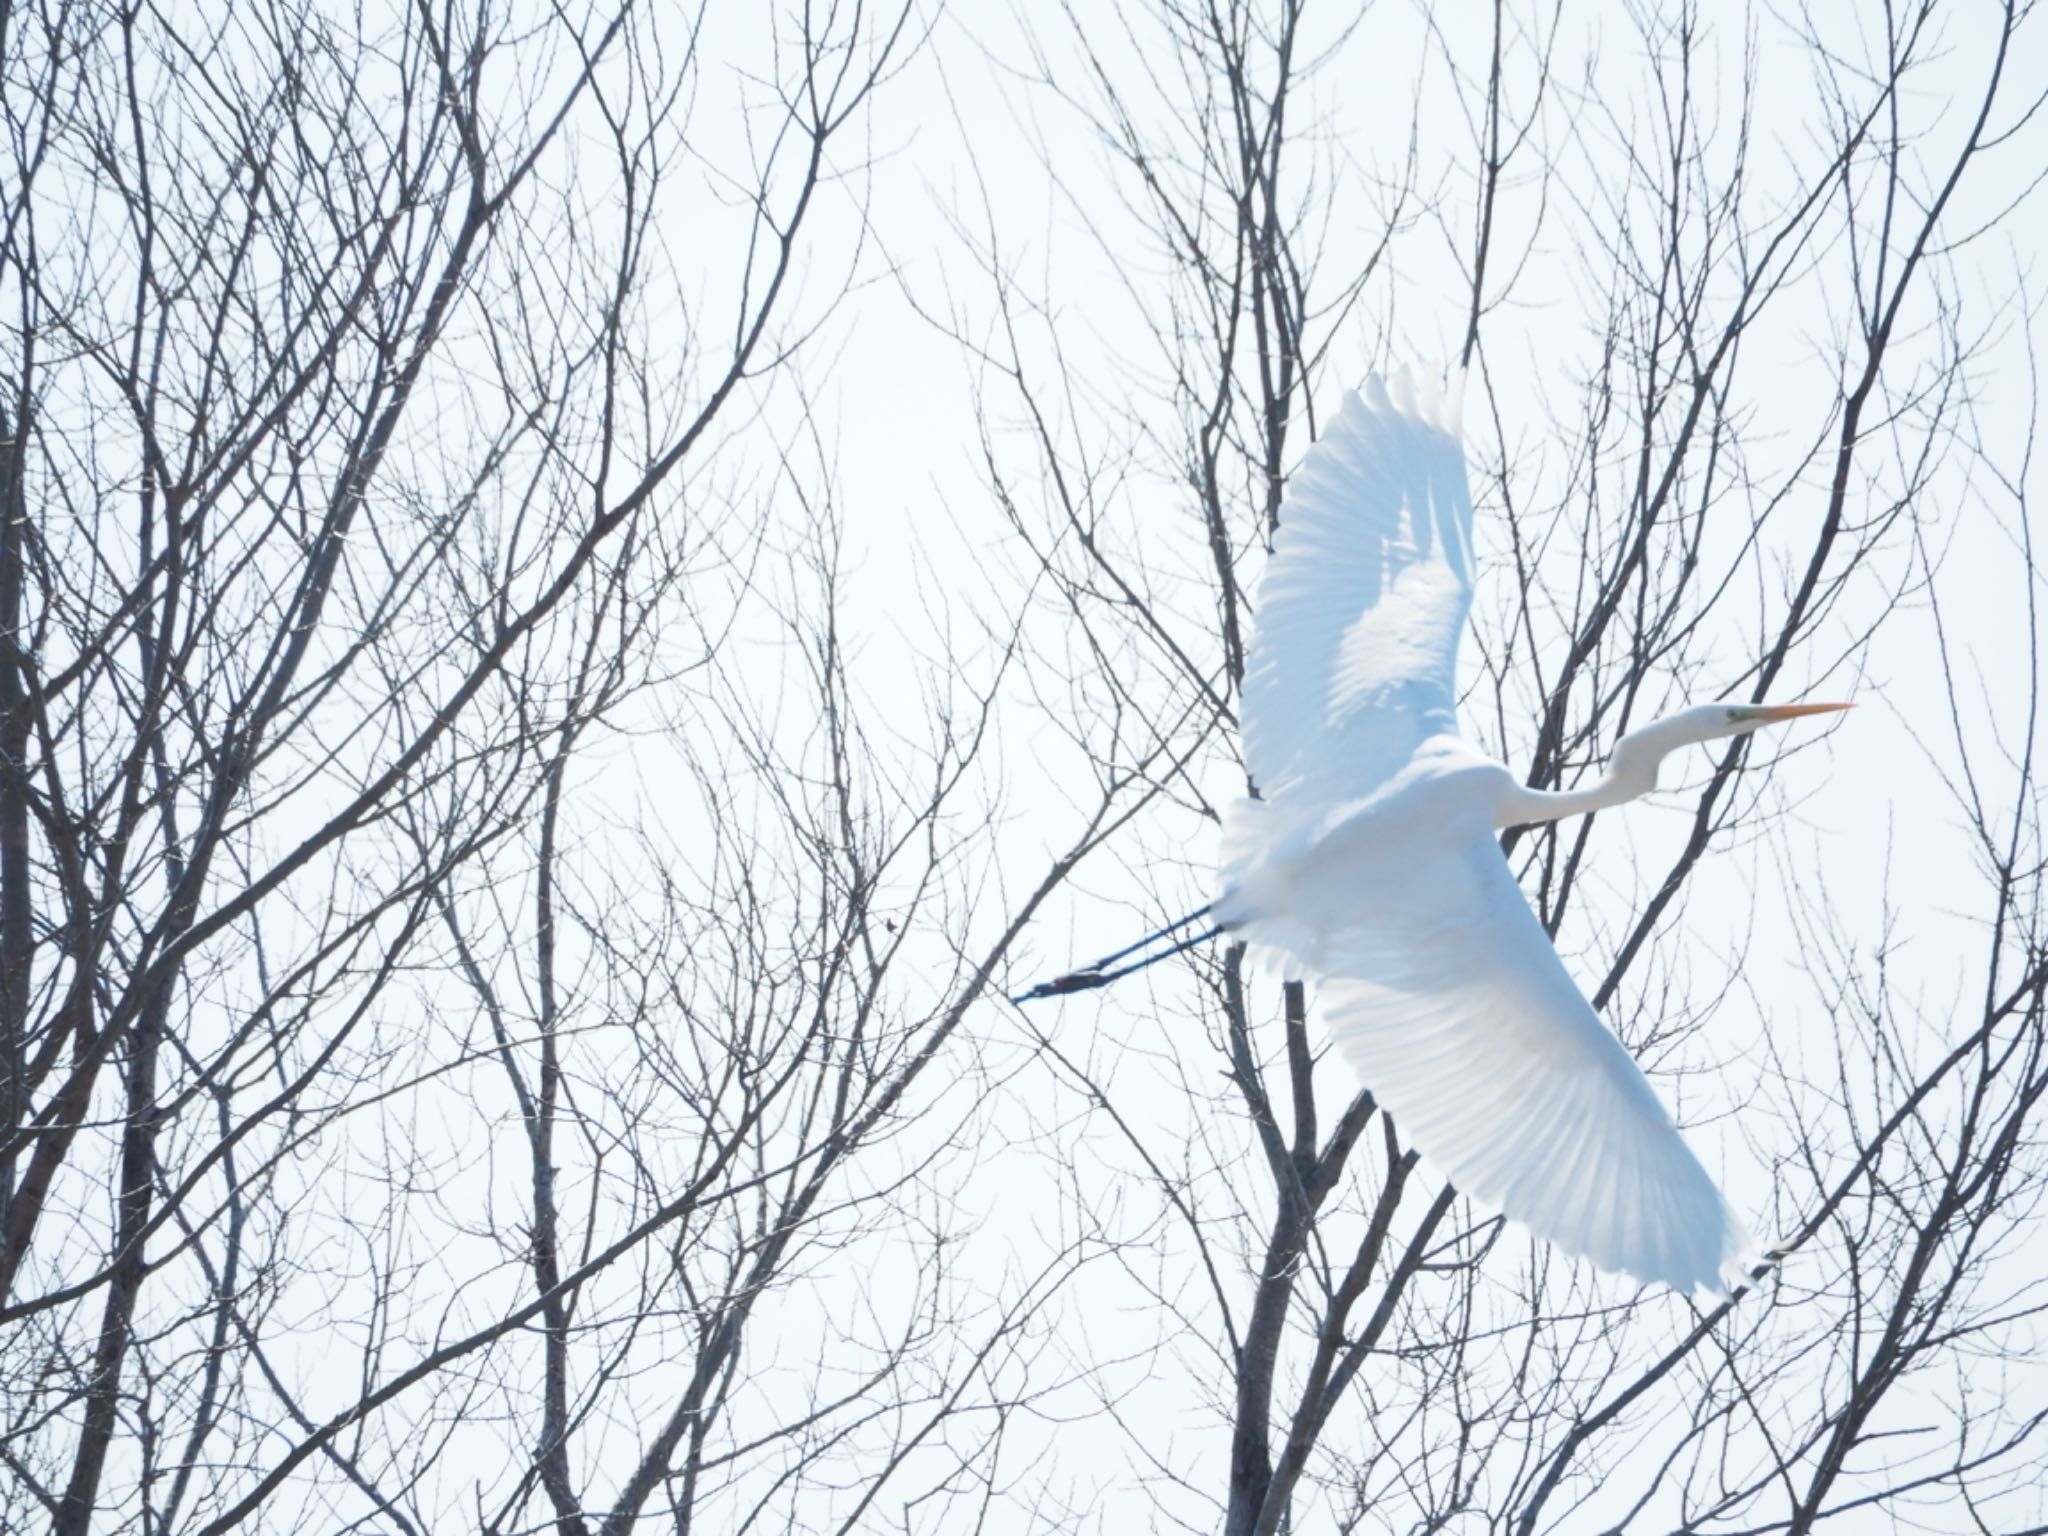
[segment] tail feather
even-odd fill
[[[1246,798],[1231,803],[1224,809],[1217,885],[1212,910],[1218,923],[1233,937],[1254,946],[1255,965],[1278,969],[1291,980],[1320,970],[1325,941],[1320,930],[1289,911],[1283,885],[1274,878],[1275,865],[1283,862],[1295,828],[1270,801]]]

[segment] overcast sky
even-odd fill
[[[1130,211],[1131,179],[1034,63],[1030,32],[1066,89],[1087,97],[1087,74],[1068,27],[1047,8],[962,0],[876,111],[868,186],[874,245],[829,329],[830,369],[811,366],[839,475],[867,691],[914,711],[913,658],[938,646],[921,593],[990,609],[1031,567],[993,506],[973,410],[979,388],[1000,428],[1016,423],[1016,402],[930,316],[996,343],[989,250],[1042,311],[1023,345],[1048,381],[1058,361],[1074,384],[1071,442],[1127,442],[1116,416],[1157,405],[1164,366],[1146,293],[1162,257]],[[1716,850],[1696,880],[1683,923],[1690,965],[1717,968],[1727,988],[1705,1044],[1725,1071],[1659,1074],[1738,1208],[1767,1233],[1772,1203],[1755,1143],[1771,1144],[1765,1109],[1753,1109],[1744,1134],[1726,1116],[1758,1095],[1766,1030],[1791,1062],[1826,1043],[1802,1031],[1836,981],[1785,914],[1788,880],[1818,881],[1861,954],[1894,945],[1892,984],[1938,1040],[1946,1008],[1980,988],[1981,871],[1944,778],[1958,763],[1939,662],[1945,640],[1981,752],[2015,746],[2029,710],[2028,604],[2044,595],[2041,566],[2021,559],[2022,491],[2040,475],[2026,448],[2039,416],[2035,373],[2041,220],[2036,209],[1940,252],[1938,291],[1976,345],[1967,418],[1983,457],[1952,441],[1925,500],[1922,546],[1900,539],[1879,564],[1890,578],[1928,560],[1937,575],[1870,644],[1861,639],[1878,594],[1838,610],[1814,655],[1837,659],[1832,671],[1785,679],[1800,696],[1855,699],[1860,709],[1824,739],[1772,765],[1767,799],[1784,813],[1768,835]],[[1413,149],[1414,184],[1435,193],[1434,211],[1403,228],[1355,312],[1335,330],[1314,397],[1322,417],[1372,368],[1455,353],[1469,294],[1459,262],[1470,244],[1473,80],[1487,38],[1459,10],[1392,3],[1373,6],[1310,85],[1318,178],[1329,179],[1328,270],[1342,273],[1380,233],[1385,187]],[[1576,6],[1560,31],[1549,129],[1576,118],[1579,141],[1558,144],[1564,192],[1523,177],[1499,214],[1515,287],[1481,333],[1492,406],[1467,412],[1474,453],[1509,457],[1540,482],[1554,418],[1570,418],[1595,362],[1604,304],[1585,262],[1602,181],[1650,121],[1641,45],[1624,7]],[[1029,982],[1204,900],[1215,830],[1182,808],[1163,805],[1091,865],[1041,918],[1014,981]],[[1756,41],[1751,205],[1761,218],[1825,152],[1826,112],[1809,50],[1782,18],[1766,10],[1707,16],[1711,70],[1695,89],[1720,105],[1722,156],[1731,155],[1745,24]],[[1756,480],[1827,427],[1845,327],[1842,250],[1816,249],[1798,289],[1753,337],[1742,379]],[[1122,1110],[1171,1124],[1189,1111],[1175,1074],[1114,1053],[1105,1040],[1156,1053],[1214,1051],[1164,976],[1145,991],[1082,999],[1019,1023],[993,1002],[978,1027],[990,1041],[1017,1042],[1045,1026],[1070,1050],[1118,1059]],[[1012,820],[1005,837],[1021,881],[1071,835],[1059,777],[1078,770],[1056,746],[1014,729],[1005,744]],[[1989,60],[1966,24],[1951,16],[1943,50],[1906,104],[1929,136],[1929,167],[1963,130]],[[1682,818],[1650,804],[1603,833],[1592,878],[1619,912],[1632,910]],[[1153,527],[1168,561],[1184,558],[1187,503],[1170,461],[1133,462],[1107,514],[1141,548]],[[2048,161],[2048,141],[2034,123],[1972,176],[1947,227],[1960,233],[1998,216]],[[1081,12],[1139,117],[1159,128],[1174,110],[1145,80],[1146,53],[1101,7]],[[1051,1433],[1062,1476],[1100,1483],[1107,1512],[1128,1487],[1127,1447],[1111,1436]],[[1046,1218],[1019,1163],[996,1177],[1021,1249]],[[1191,1410],[1179,1463],[1196,1478],[1222,1447],[1216,1417]],[[1213,796],[1242,790],[1222,751],[1204,767]],[[1929,335],[1899,348],[1899,379],[1936,357]],[[1719,682],[1740,690],[1748,662],[1731,639]],[[1817,481],[1783,515],[1816,518],[1825,488]],[[1202,1392],[1155,1381],[1159,1412]],[[2013,78],[2048,75],[2036,38]],[[1016,435],[1008,470],[1028,484],[1030,451]],[[1509,751],[1527,750],[1532,721],[1508,721]],[[1594,923],[1576,934],[1596,951],[1614,926]],[[1926,300],[1902,325],[1926,332],[1935,317]],[[2037,1378],[2013,1389],[2038,1400],[2048,1385]],[[1599,953],[1570,958],[1583,980]]]

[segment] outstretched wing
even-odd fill
[[[1741,1281],[1750,1241],[1626,1049],[1601,1022],[1570,977],[1489,834],[1447,850],[1364,904],[1369,909],[1326,941],[1320,1003],[1328,1027],[1366,1086],[1410,1141],[1465,1193],[1495,1207],[1545,1239],[1604,1268],[1679,1288],[1723,1291]]]
[[[1458,425],[1464,375],[1458,374],[1448,392],[1418,391],[1398,375],[1392,393],[1376,375],[1342,409],[1291,477],[1271,555],[1259,585],[1241,707],[1242,746],[1251,778],[1267,798],[1312,786],[1332,801],[1360,796],[1399,770],[1426,736],[1455,730],[1455,662],[1472,590],[1472,510]]]

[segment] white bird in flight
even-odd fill
[[[1024,995],[1031,998],[1094,987],[1220,933],[1279,952],[1289,972],[1316,980],[1321,1018],[1368,1089],[1409,1140],[1462,1190],[1565,1251],[1646,1282],[1726,1293],[1756,1255],[1749,1237],[1626,1049],[1592,1011],[1518,887],[1498,840],[1502,830],[1615,807],[1655,790],[1660,762],[1675,750],[1848,705],[1715,703],[1681,711],[1623,736],[1597,783],[1563,793],[1533,790],[1457,736],[1455,664],[1473,589],[1472,510],[1460,433],[1463,373],[1444,391],[1374,377],[1343,408],[1291,478],[1258,597],[1240,708],[1244,764],[1260,794],[1226,813],[1216,901],[1148,939]],[[1115,971],[1109,966],[1208,915],[1217,926]]]

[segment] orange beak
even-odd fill
[[[1850,703],[1797,703],[1793,704],[1754,706],[1744,710],[1744,717],[1761,723],[1777,723],[1803,717],[1843,711],[1854,708]]]

